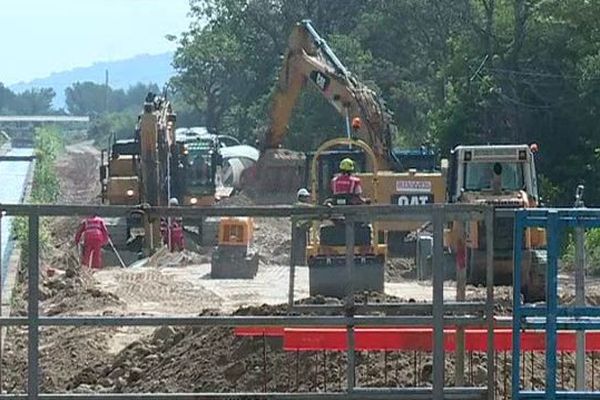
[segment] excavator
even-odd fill
[[[309,20],[303,20],[296,25],[291,33],[273,100],[270,115],[270,126],[261,144],[261,154],[255,169],[244,185],[251,191],[258,191],[262,196],[276,199],[276,194],[287,193],[288,200],[299,188],[305,186],[307,157],[304,153],[294,152],[281,147],[294,106],[302,90],[309,81],[346,121],[347,136],[362,140],[372,149],[379,168],[379,188],[376,201],[380,204],[410,205],[415,204],[442,203],[445,199],[444,161],[441,171],[433,165],[428,171],[419,170],[402,161],[402,156],[407,155],[418,161],[422,156],[431,158],[431,153],[415,154],[403,154],[393,149],[392,140],[398,130],[392,120],[392,114],[375,92],[357,80],[342,63],[325,41],[317,32]],[[319,161],[320,179],[320,192],[323,197],[328,197],[328,182],[336,171],[338,161],[347,156],[362,160],[364,171],[373,171],[373,161],[363,156],[361,149],[352,149],[347,146],[340,146],[320,155]],[[381,223],[378,228],[380,235],[386,236],[392,252],[396,253],[396,246],[402,247],[406,234],[420,228],[418,223],[403,221]],[[364,183],[363,188],[366,194],[373,197],[372,172],[359,174]],[[357,124],[351,133],[351,120],[363,121]]]
[[[169,101],[150,92],[144,102],[143,111],[138,117],[134,138],[114,142],[105,158],[105,152],[103,152],[100,174],[102,185],[102,202],[110,204],[133,205],[146,204],[153,206],[166,206],[171,195],[172,178],[177,172],[178,149],[175,145],[175,128],[176,116]],[[147,218],[142,209],[131,212],[124,220],[121,218],[107,221],[107,225],[116,246],[138,253],[143,251],[148,255],[161,245],[160,221]]]

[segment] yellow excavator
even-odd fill
[[[176,171],[177,147],[175,143],[175,127],[176,117],[170,102],[161,97],[149,92],[144,102],[143,111],[138,117],[134,138],[116,141],[111,145],[105,161],[103,156],[101,171],[102,192],[103,202],[108,204],[166,206],[171,195],[171,178]],[[107,224],[115,245],[123,249],[150,254],[161,245],[160,220],[147,218],[143,209],[132,211],[126,218],[110,219]]]
[[[342,63],[307,19],[296,25],[291,33],[273,100],[270,117],[270,126],[262,143],[261,155],[252,176],[247,177],[244,187],[250,191],[258,191],[261,196],[275,198],[277,194],[286,193],[289,201],[300,187],[305,186],[306,155],[281,148],[295,103],[307,82],[311,82],[345,120],[347,125],[347,136],[362,140],[371,148],[379,169],[379,188],[376,198],[378,203],[404,205],[438,203],[445,201],[445,183],[444,170],[437,168],[433,152],[426,151],[422,154],[409,154],[414,158],[429,160],[427,168],[420,168],[410,163],[410,157],[405,157],[406,163],[402,159],[402,152],[395,151],[392,146],[392,140],[397,131],[390,112],[375,92],[357,80]],[[338,162],[345,157],[351,157],[367,171],[373,171],[373,161],[362,154],[360,149],[351,149],[346,146],[337,146],[319,157],[320,192],[323,197],[329,196],[328,182],[336,171]],[[405,235],[419,227],[418,223],[400,221],[381,223],[378,228],[380,234],[388,235],[388,241],[393,251],[395,246],[402,245]],[[363,188],[366,195],[374,197],[373,179],[372,172],[359,174],[364,183]],[[351,123],[356,117],[360,122],[351,133]]]

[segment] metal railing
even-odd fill
[[[546,229],[548,240],[547,255],[548,265],[546,275],[546,306],[524,305],[521,299],[519,291],[514,290],[512,372],[512,399],[600,399],[600,391],[585,391],[585,330],[600,329],[600,307],[586,306],[584,294],[584,229],[589,228],[600,228],[600,209],[553,209],[521,210],[517,212],[515,223],[515,243],[521,243],[525,228],[541,227]],[[520,384],[521,370],[521,341],[522,329],[545,330],[545,390],[524,390]],[[576,305],[569,307],[559,305],[558,296],[558,261],[560,257],[560,241],[567,228],[575,228],[575,278]],[[557,385],[557,333],[562,330],[576,330],[576,391],[558,390]],[[515,272],[513,276],[514,288],[520,287],[523,250],[517,245],[514,255]]]
[[[434,236],[433,269],[433,302],[426,304],[410,304],[356,305],[350,290],[343,308],[337,308],[343,315],[325,316],[208,316],[186,317],[177,316],[137,317],[109,316],[71,316],[51,317],[41,316],[38,307],[40,299],[39,282],[39,224],[41,216],[85,216],[95,213],[105,217],[123,217],[131,211],[131,207],[115,206],[11,205],[3,204],[0,209],[10,216],[28,216],[28,317],[0,317],[0,327],[20,325],[28,327],[28,361],[27,394],[0,394],[0,399],[136,399],[265,398],[296,399],[333,398],[388,399],[492,399],[494,395],[494,344],[493,253],[493,210],[487,206],[443,205],[411,206],[360,206],[300,208],[292,207],[227,207],[187,208],[145,207],[144,212],[150,216],[194,218],[213,216],[289,217],[308,219],[327,219],[334,215],[343,215],[346,221],[346,268],[351,282],[354,242],[353,224],[357,221],[402,219],[423,221],[432,220]],[[39,327],[52,326],[166,326],[283,326],[287,327],[310,326],[342,327],[346,329],[348,342],[347,353],[346,390],[334,393],[188,393],[82,394],[66,393],[50,394],[40,393]],[[433,384],[431,388],[356,388],[354,327],[410,326],[430,324],[433,328]],[[469,221],[473,220],[485,222],[487,237],[487,287],[485,303],[444,302],[443,236],[445,224],[450,221]],[[487,387],[445,387],[444,327],[449,325],[460,327],[483,326],[487,327]],[[360,311],[381,310],[387,307],[402,315],[388,316],[359,315]],[[295,266],[291,256],[290,275],[290,303],[293,311],[296,306],[293,299]],[[464,362],[464,353],[457,355],[457,363]],[[479,310],[481,315],[471,315]]]

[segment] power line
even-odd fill
[[[581,76],[573,75],[556,74],[543,72],[532,71],[514,70],[502,68],[488,67],[484,67],[484,70],[494,72],[508,74],[520,75],[536,77],[547,78],[561,79],[568,80],[579,80],[583,78]],[[587,81],[600,81],[600,77],[596,78],[586,78]]]

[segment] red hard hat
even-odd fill
[[[360,129],[362,124],[362,122],[360,118],[358,117],[354,117],[352,121],[352,125],[353,129]]]

